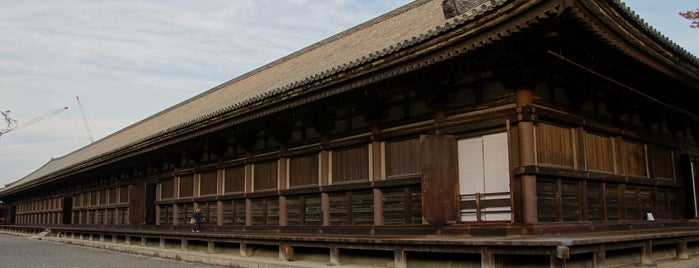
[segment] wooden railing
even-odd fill
[[[511,196],[510,192],[494,192],[492,193],[478,193],[461,195],[460,204],[461,220],[465,222],[472,221],[482,222],[485,221],[511,221],[512,205]]]

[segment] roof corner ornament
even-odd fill
[[[442,6],[444,14],[447,19],[463,14],[472,9],[477,8],[486,2],[488,2],[491,0],[442,0]]]

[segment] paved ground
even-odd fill
[[[123,253],[67,244],[13,236],[5,234],[0,234],[0,268],[22,268],[26,267],[39,268],[90,268],[94,267],[103,268],[145,267],[150,268],[220,268],[220,266],[215,266],[140,255]],[[699,268],[699,256],[692,256],[692,259],[680,261],[669,260],[657,262],[657,268]],[[630,265],[626,266],[619,266],[616,268],[631,268],[640,267],[637,265]]]
[[[218,266],[205,265],[173,260],[107,251],[84,247],[50,242],[26,238],[0,234],[0,267],[5,268],[23,268],[27,267],[40,268],[91,268],[95,267],[104,268],[144,267],[151,268],[217,268]]]
[[[684,260],[686,261],[672,262],[662,262],[658,263],[658,268],[695,268],[699,267],[699,261],[697,260]]]

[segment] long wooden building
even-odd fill
[[[104,240],[180,245],[184,249],[203,244],[211,253],[226,247],[240,249],[240,259],[263,252],[287,266],[304,261],[335,265],[385,265],[401,267],[448,263],[481,267],[517,267],[521,265],[561,267],[606,267],[621,263],[650,264],[666,258],[686,259],[699,252],[699,198],[697,180],[699,160],[699,60],[652,28],[619,0],[418,0],[229,81],[60,158],[55,158],[34,172],[0,190],[0,200],[10,206],[11,229],[50,228],[59,235]],[[202,233],[190,234],[189,219],[195,206],[202,208],[205,220]]]

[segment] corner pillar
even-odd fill
[[[529,89],[518,89],[516,92],[516,102],[518,117],[517,130],[519,158],[520,166],[524,167],[536,165],[535,156],[535,147],[534,124],[530,112],[533,102],[532,91]],[[524,224],[533,224],[538,222],[536,183],[536,175],[520,175],[522,206],[522,219]]]

